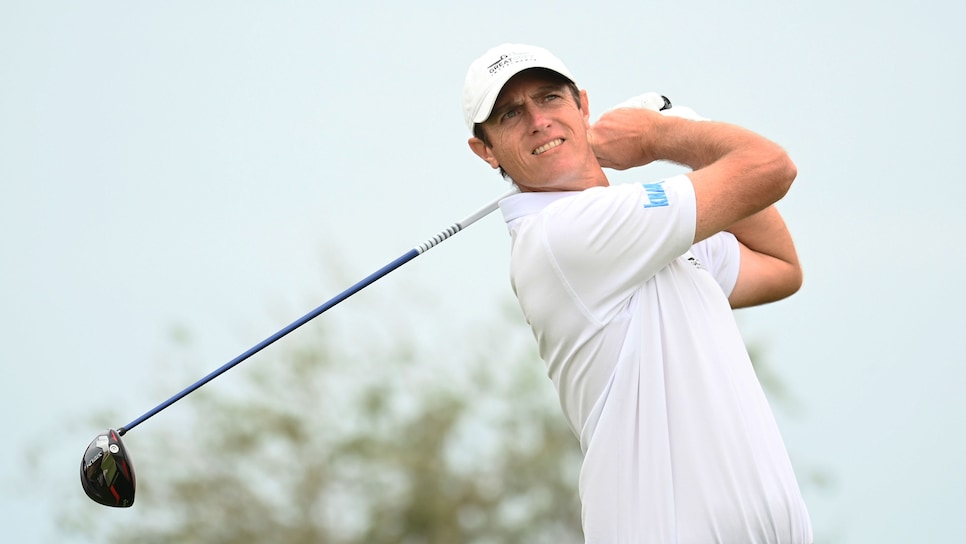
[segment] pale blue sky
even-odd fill
[[[831,490],[805,489],[816,530],[834,543],[958,542],[966,532],[966,474],[964,334],[963,253],[955,248],[966,227],[966,190],[957,160],[966,148],[964,8],[954,2],[712,2],[403,3],[245,2],[0,2],[0,248],[4,257],[0,296],[1,428],[21,446],[8,454],[38,460],[30,479],[9,479],[0,487],[0,514],[6,540],[32,542],[49,538],[57,500],[80,492],[76,468],[86,443],[101,429],[89,428],[85,414],[114,407],[124,425],[176,390],[156,390],[154,372],[174,326],[189,328],[201,359],[195,375],[202,376],[333,294],[325,272],[336,265],[351,281],[362,277],[504,191],[503,181],[467,150],[458,97],[466,65],[488,47],[509,40],[544,45],[561,56],[590,95],[592,116],[634,94],[655,90],[712,118],[745,125],[785,145],[799,166],[799,178],[781,208],[796,237],[806,272],[805,288],[788,302],[740,312],[748,338],[763,342],[769,362],[788,384],[801,409],[777,413],[799,470],[822,466],[838,479]],[[393,297],[392,286],[411,285],[444,298],[445,315],[419,314],[427,326],[463,327],[499,313],[496,302],[509,298],[505,229],[495,214],[396,273],[404,277],[368,297]],[[91,503],[90,515],[139,516],[137,509],[114,514]],[[648,171],[613,176],[615,183],[657,175]],[[119,386],[115,396],[104,393],[105,375]]]

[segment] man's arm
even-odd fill
[[[601,166],[618,169],[626,169],[659,160],[670,161],[690,167],[693,171],[688,174],[695,189],[697,212],[697,221],[694,243],[702,240],[733,225],[773,204],[785,195],[797,174],[796,166],[780,146],[761,136],[738,126],[712,121],[692,121],[638,108],[620,108],[607,113],[591,127],[589,137]]]
[[[623,108],[605,114],[591,129],[591,141],[601,166],[623,169],[646,164],[655,160],[668,160],[691,167],[693,171],[689,175],[695,188],[697,211],[695,243],[723,230],[731,231],[741,243],[741,263],[737,283],[729,299],[733,307],[738,308],[779,300],[795,292],[801,285],[802,273],[790,234],[773,204],[785,194],[798,171],[783,149],[763,137],[736,126],[720,123],[669,118],[646,110]]]
[[[777,209],[773,205],[725,229],[734,234],[740,244],[740,267],[736,284],[728,299],[734,309],[772,302],[785,298],[795,293],[801,287],[803,278],[802,271],[791,235]]]

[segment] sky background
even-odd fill
[[[799,178],[780,207],[795,236],[807,278],[801,293],[782,303],[740,312],[740,324],[790,390],[793,404],[775,409],[799,474],[819,469],[833,478],[829,487],[803,483],[817,535],[826,543],[960,542],[966,534],[966,474],[963,251],[956,249],[966,226],[961,158],[966,146],[964,7],[960,3],[819,1],[805,2],[418,2],[25,2],[2,0],[0,4],[0,320],[0,427],[13,442],[0,491],[0,513],[5,541],[50,542],[59,500],[82,493],[76,477],[79,458],[96,433],[89,415],[113,409],[125,424],[177,390],[156,391],[158,365],[179,330],[191,333],[199,378],[333,295],[332,269],[354,282],[506,191],[504,181],[468,151],[460,107],[461,84],[469,62],[493,45],[508,41],[541,44],[562,58],[589,94],[592,117],[634,94],[656,90],[708,117],[744,125],[784,145],[798,165]],[[416,312],[425,329],[459,330],[497,315],[508,297],[508,239],[500,216],[493,214],[367,291],[367,297],[394,297],[398,288],[426,295],[439,310]],[[660,171],[646,170],[612,176],[614,182],[651,181]],[[110,515],[91,502],[90,516]]]

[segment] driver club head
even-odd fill
[[[135,496],[135,477],[134,470],[118,431],[110,429],[95,437],[86,450],[80,465],[80,476],[83,489],[92,500],[103,505],[114,507],[129,507],[133,504]]]

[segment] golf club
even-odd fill
[[[472,214],[407,252],[238,356],[124,426],[107,430],[97,435],[87,448],[81,461],[80,474],[83,489],[91,499],[103,505],[115,507],[129,507],[134,504],[135,490],[135,479],[134,468],[121,437],[148,419],[316,317],[418,256],[424,253],[495,210],[498,206],[499,201],[518,192],[515,188],[511,191],[495,199]]]

